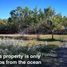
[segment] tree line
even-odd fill
[[[36,6],[33,10],[28,8],[29,7],[21,8],[23,7],[18,7],[15,9],[10,11],[10,17],[7,19],[0,19],[0,33],[4,33],[2,34],[7,33],[17,33],[32,34],[37,34],[35,33],[40,34],[47,34],[52,33],[58,31],[57,34],[59,31],[66,30],[67,26],[67,17],[66,16],[62,16],[60,13],[56,13],[56,11],[50,7],[45,8],[42,10],[43,9],[38,9]]]

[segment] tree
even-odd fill
[[[11,24],[13,24],[13,27],[14,25],[16,32],[18,29],[18,23],[17,14],[16,10],[12,10],[10,13],[11,17],[11,22],[12,20]]]
[[[46,25],[49,29],[50,31],[51,29],[52,36],[52,40],[54,38],[53,35],[54,30],[58,30],[62,29],[62,18],[61,14],[55,14],[55,11],[50,7],[49,7],[44,10],[46,21]]]
[[[62,19],[62,15],[61,14],[57,14],[52,18],[52,22],[54,22],[53,25],[55,26],[54,29],[54,30],[58,30],[62,29],[62,25],[63,27],[62,22],[63,22]]]
[[[12,16],[8,19],[9,24],[13,25],[16,31],[18,32],[22,31],[22,32],[26,29],[28,30],[28,33],[30,29],[35,32],[34,33],[37,33],[37,31],[39,29],[39,31],[42,29],[43,30],[43,29],[46,30],[47,29],[48,31],[51,30],[52,36],[53,36],[53,32],[54,30],[59,30],[62,27],[62,21],[66,22],[64,20],[66,19],[64,19],[62,20],[62,17],[61,14],[57,14],[55,13],[55,10],[53,10],[51,7],[48,7],[44,9],[44,11],[40,9],[38,10],[36,6],[33,10],[31,10],[28,7],[26,7],[22,9],[21,7],[17,7],[16,9],[13,10],[11,10],[10,15]],[[48,30],[48,29],[50,29]],[[49,32],[48,33],[49,33]]]
[[[64,28],[62,24],[62,15],[61,14],[57,14],[53,16],[52,21],[52,28],[51,28],[54,32],[56,30],[60,30],[64,29]]]
[[[55,12],[51,7],[47,7],[49,8],[44,9],[45,18],[46,26],[51,30],[52,34],[52,40],[53,38],[53,24],[52,19],[55,14]]]
[[[67,27],[67,17],[65,16],[63,16],[62,20],[62,24],[66,29]]]

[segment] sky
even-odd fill
[[[16,7],[21,6],[23,9],[26,5],[29,9],[32,9],[36,7],[39,9],[41,9],[39,8],[43,9],[50,6],[54,9],[56,9],[54,10],[58,13],[61,13],[61,15],[66,16],[67,16],[67,0],[0,0],[0,18],[3,19],[8,19],[6,18],[10,17],[10,11],[16,9]]]

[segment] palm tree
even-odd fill
[[[49,8],[44,9],[45,20],[46,22],[46,26],[51,30],[52,34],[52,40],[54,38],[53,35],[53,30],[54,32],[53,28],[53,24],[52,19],[55,14],[55,12],[51,7],[47,7]]]

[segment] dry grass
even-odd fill
[[[24,37],[35,38],[39,36],[39,38],[46,38],[44,39],[48,38],[51,38],[52,36],[51,34],[49,35],[50,34],[46,35],[39,34],[41,35],[35,34],[30,34],[32,35],[24,34],[0,34],[0,38],[2,36],[3,37],[7,36],[7,37],[11,36],[12,37],[21,37],[19,36],[23,37],[24,35]],[[54,38],[59,39],[60,38],[67,39],[67,35],[54,35]]]
[[[23,45],[22,44],[30,46],[35,45],[41,44],[46,45],[46,41],[39,41],[35,38],[45,39],[49,39],[52,38],[52,35],[36,35],[38,34],[34,35],[33,34],[31,35],[27,35],[23,34],[25,35],[19,34],[3,34],[5,35],[1,34],[0,33],[0,37],[5,37],[5,36],[9,37],[9,36],[14,38],[15,37],[27,37],[29,39],[27,40],[22,40],[22,43],[19,45]],[[54,35],[54,39],[56,39],[67,40],[67,35]],[[62,45],[63,43],[59,41],[49,41],[48,40],[47,45],[52,45],[50,44],[55,45]]]

